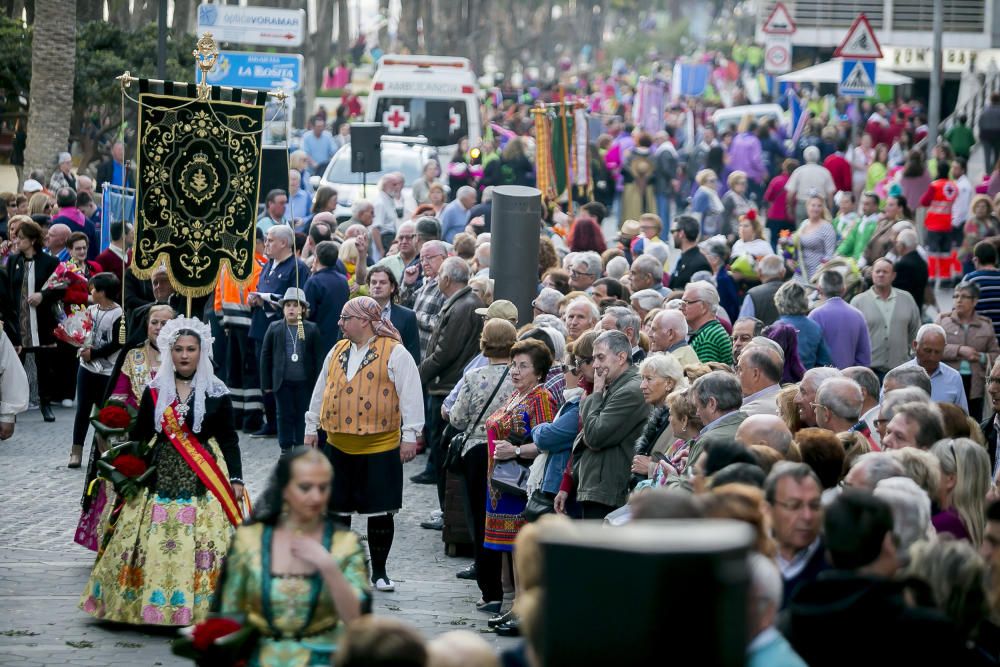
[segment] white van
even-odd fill
[[[785,113],[779,104],[769,104],[747,105],[717,109],[712,115],[712,122],[720,133],[731,128],[737,128],[745,115],[751,115],[758,124],[763,120],[776,119],[779,125],[785,123]]]
[[[459,139],[465,135],[473,147],[480,140],[482,129],[478,83],[468,59],[456,57],[413,55],[384,55],[379,60],[372,82],[366,108],[365,121],[382,123],[385,134],[392,136],[425,136],[430,145],[440,146],[442,157],[449,158]],[[427,106],[428,101],[447,102],[448,125],[447,140],[441,131],[438,137],[428,123]]]

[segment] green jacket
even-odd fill
[[[968,158],[972,148],[975,143],[975,138],[973,132],[967,125],[957,124],[945,133],[945,138],[957,155]]]
[[[860,260],[865,249],[878,226],[878,213],[870,217],[861,219],[855,224],[846,237],[836,249],[836,254],[842,257],[847,257],[852,258],[856,261]]]
[[[633,366],[628,368],[602,392],[593,393],[582,401],[580,409],[582,428],[574,443],[573,473],[578,501],[588,501],[618,507],[626,502],[635,442],[644,428],[650,409],[640,390],[640,378],[637,368]]]

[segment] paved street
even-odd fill
[[[170,630],[147,633],[133,628],[99,623],[76,608],[92,564],[93,554],[73,542],[85,472],[66,469],[73,411],[55,407],[57,422],[45,425],[37,409],[19,417],[15,437],[0,444],[0,557],[0,665],[34,666],[39,665],[191,665],[169,653]],[[456,579],[454,573],[468,564],[469,559],[445,556],[440,532],[423,530],[419,526],[437,501],[433,487],[407,483],[403,510],[397,518],[395,543],[389,561],[389,574],[397,581],[396,593],[375,594],[375,613],[396,616],[414,624],[428,637],[458,628],[487,633],[485,616],[472,607],[479,594],[474,583]],[[252,493],[261,492],[278,448],[274,440],[242,439],[245,478]],[[426,458],[420,456],[405,469],[406,478],[422,469]],[[489,633],[482,636],[500,648],[514,643]],[[355,520],[355,528],[363,532],[364,524]]]

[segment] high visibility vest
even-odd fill
[[[224,326],[237,326],[249,328],[251,321],[251,309],[247,302],[250,293],[256,290],[261,272],[268,259],[259,255],[255,255],[252,267],[251,280],[241,288],[234,280],[226,265],[220,273],[215,293],[214,306],[214,311]]]
[[[947,179],[938,179],[931,183],[930,188],[932,195],[925,219],[925,226],[928,231],[939,232],[950,232],[952,228],[952,210],[954,202],[958,195],[958,188],[954,181]]]

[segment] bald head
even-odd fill
[[[65,247],[71,233],[70,229],[66,224],[58,223],[50,226],[46,241],[46,245],[49,250],[56,252],[60,251]]]
[[[864,400],[861,388],[855,381],[845,377],[832,377],[823,381],[816,393],[816,404],[821,407],[815,410],[818,427],[837,432],[848,430],[860,419]]]
[[[685,340],[688,334],[688,325],[684,316],[679,310],[663,310],[654,317],[650,338],[651,350],[655,352],[667,351],[678,342]]]
[[[787,456],[793,439],[791,431],[782,419],[776,415],[764,414],[748,416],[739,426],[735,434],[735,440],[747,447],[755,445],[761,445],[769,447],[779,452],[783,457]]]

